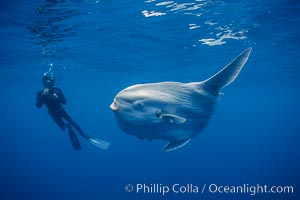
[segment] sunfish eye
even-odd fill
[[[133,103],[133,107],[136,109],[141,109],[144,105],[142,101],[136,101]]]
[[[157,118],[161,117],[162,111],[162,109],[158,109],[156,113],[156,117],[159,117]]]

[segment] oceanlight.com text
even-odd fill
[[[283,194],[281,193],[288,194],[292,194],[294,191],[294,187],[292,186],[272,186],[262,185],[258,184],[254,185],[245,184],[237,186],[227,186],[214,184],[210,184],[209,186],[208,184],[208,190],[210,193],[233,194],[248,194],[254,196],[252,195],[261,194]]]

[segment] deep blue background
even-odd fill
[[[0,89],[0,199],[46,199],[154,199],[295,199],[299,198],[299,134],[300,94],[299,41],[300,6],[297,0],[265,1],[179,1],[164,5],[159,1],[79,1],[32,0],[28,1],[14,0],[0,3]],[[254,47],[251,56],[237,80],[226,89],[211,123],[197,138],[180,150],[168,153],[161,152],[165,141],[143,141],[120,132],[109,106],[118,91],[132,84],[162,81],[176,81],[187,82],[203,80],[216,72],[249,46]],[[68,100],[67,110],[86,132],[111,142],[111,147],[106,151],[99,150],[80,138],[83,148],[80,152],[73,151],[66,132],[61,131],[48,116],[46,108],[38,109],[34,107],[36,91],[42,88],[41,75],[50,69],[50,63],[57,78],[57,85],[62,88]],[[227,185],[255,184],[268,185],[294,185],[294,194],[258,195],[254,196],[229,194],[167,195],[144,195],[124,192],[124,186],[129,183],[157,183],[171,185],[175,183],[200,185],[213,183]],[[152,11],[165,15],[148,17],[143,14]],[[220,42],[208,45],[202,40],[210,38]]]

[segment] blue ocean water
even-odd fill
[[[38,200],[69,199],[77,200],[86,199],[299,199],[299,157],[300,73],[299,59],[300,33],[300,2],[295,0],[259,0],[248,1],[226,0],[222,1],[202,0],[169,1],[151,0],[142,1],[72,0],[12,0],[0,3],[0,69],[1,75],[0,132],[0,199],[7,200],[23,199]],[[252,54],[239,76],[232,85],[226,88],[211,122],[200,135],[182,149],[167,153],[161,151],[166,142],[140,140],[121,131],[109,106],[117,92],[132,84],[165,81],[191,82],[204,80],[215,73],[249,46],[253,48]],[[61,131],[48,115],[45,107],[38,110],[35,106],[36,92],[42,89],[41,76],[49,70],[56,75],[56,85],[63,89],[68,102],[66,109],[84,131],[111,143],[110,148],[106,151],[98,149],[80,138],[83,150],[73,151],[66,131]],[[202,191],[203,185],[229,186],[250,185],[293,186],[293,193],[241,194]],[[136,191],[137,184],[144,184],[150,187],[157,185],[171,187],[175,184],[199,186],[199,193],[180,193],[170,192],[164,195],[160,192]],[[134,190],[127,193],[124,187],[131,183]]]

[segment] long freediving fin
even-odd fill
[[[104,150],[107,150],[110,144],[111,143],[95,138],[91,137],[87,135],[84,135],[87,137],[85,137],[89,142],[95,146]]]
[[[69,132],[69,137],[71,142],[74,149],[75,150],[81,150],[81,146],[79,141],[72,127],[70,125],[68,126]]]
[[[82,137],[86,139],[87,141],[95,146],[104,150],[108,149],[108,148],[110,144],[111,143],[95,138],[90,136],[86,134],[82,131],[80,129],[79,133]],[[69,127],[71,127],[70,124]],[[76,136],[75,133],[74,135]],[[73,130],[72,128],[71,130]]]
[[[178,140],[169,142],[163,149],[162,151],[172,151],[180,148],[186,145],[191,139],[192,138],[188,138],[186,139]]]

